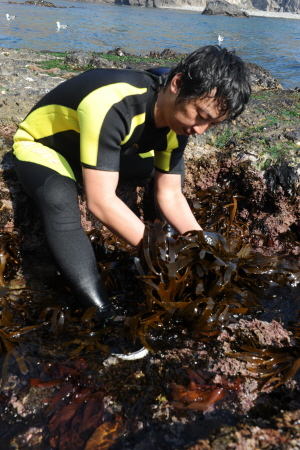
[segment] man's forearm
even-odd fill
[[[143,238],[145,226],[141,220],[124,204],[124,202],[117,197],[116,197],[105,204],[105,208],[98,205],[90,207],[91,212],[113,233],[132,246],[137,247]]]
[[[157,203],[160,210],[162,214],[166,220],[178,233],[182,234],[188,231],[197,230],[202,230],[201,226],[197,222],[192,212],[184,195],[180,193],[176,196],[171,197],[162,195],[157,197]]]

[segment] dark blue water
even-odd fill
[[[122,46],[126,51],[139,55],[146,55],[152,50],[161,51],[167,47],[177,52],[186,53],[202,45],[217,44],[219,34],[224,37],[222,45],[230,49],[235,49],[240,56],[247,61],[257,63],[265,68],[286,88],[294,88],[300,85],[300,20],[259,17],[252,17],[248,19],[240,19],[220,16],[212,17],[204,16],[195,11],[148,8],[53,0],[54,5],[66,8],[50,8],[32,5],[0,3],[0,47],[27,48],[38,50],[65,51],[77,50],[90,51],[106,51]],[[56,20],[68,25],[67,29],[57,31]],[[8,22],[5,17],[6,12],[17,17],[13,20]]]

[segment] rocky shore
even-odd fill
[[[202,365],[206,361],[220,383],[225,381],[222,377],[241,371],[244,363],[232,362],[225,355],[231,345],[230,330],[235,328],[240,338],[249,339],[256,335],[264,342],[288,343],[292,339],[285,326],[294,319],[299,308],[300,292],[299,285],[271,288],[268,313],[259,320],[254,317],[229,325],[218,338],[219,349],[213,353],[216,359],[207,356],[212,344],[208,336],[197,344],[182,333],[176,337],[165,336],[169,346],[162,357],[155,353],[143,362],[128,363],[120,367],[110,359],[102,360],[90,340],[76,334],[71,338],[80,350],[58,358],[68,358],[67,362],[60,360],[60,364],[77,364],[67,376],[61,365],[46,368],[54,377],[43,382],[35,379],[27,389],[28,379],[11,375],[0,397],[0,418],[5,448],[43,450],[54,449],[69,450],[65,426],[70,409],[59,409],[60,402],[65,401],[63,394],[55,389],[64,378],[65,397],[84,398],[85,393],[77,390],[84,377],[85,364],[91,365],[95,379],[100,380],[106,420],[123,415],[130,425],[122,440],[104,447],[113,450],[152,450],[156,449],[183,450],[291,450],[300,448],[300,432],[299,371],[282,386],[258,393],[250,376],[239,394],[230,393],[227,402],[220,408],[212,406],[208,411],[175,410],[170,399],[159,387],[174,377],[185,379],[183,373],[196,355]],[[186,151],[186,179],[183,192],[192,203],[201,191],[216,185],[230,190],[237,202],[237,224],[248,229],[247,240],[254,253],[284,257],[295,266],[299,268],[300,239],[300,88],[285,90],[262,68],[250,63],[253,93],[250,103],[241,117],[190,140]],[[23,288],[31,278],[38,288],[49,286],[53,271],[43,240],[39,218],[31,201],[23,191],[14,173],[12,162],[12,137],[18,125],[38,99],[55,86],[89,67],[144,68],[157,64],[168,65],[176,55],[167,50],[160,54],[150,53],[145,61],[140,61],[118,49],[107,55],[76,52],[64,55],[55,53],[1,48],[0,53],[0,147],[1,166],[0,226],[3,231],[17,227],[23,236],[21,269],[7,288]],[[133,181],[119,186],[119,195],[138,215],[142,215],[141,206],[144,186]],[[97,228],[105,232],[99,223],[86,210],[83,194],[80,198],[84,225],[87,231]],[[80,327],[88,327],[88,318],[85,322],[75,318],[69,326],[79,334]],[[56,412],[46,426],[40,417],[48,417],[46,398]],[[42,357],[46,352],[38,340],[32,343],[32,352]],[[55,343],[46,349],[51,358],[59,346],[59,338],[55,334]],[[93,448],[73,440],[72,450]],[[41,444],[47,430],[49,437],[48,446]],[[91,401],[85,421],[97,402]],[[80,415],[78,410],[74,427],[79,428]],[[87,382],[91,393],[93,387],[90,376]],[[62,437],[61,446],[57,439],[58,434]],[[110,436],[116,436],[110,428]],[[119,429],[117,419],[115,430]]]
[[[300,19],[300,14],[295,12],[285,12],[271,11],[267,11],[256,9],[245,9],[241,9],[246,12],[249,16],[250,18],[251,16],[260,17],[280,18],[289,19]],[[184,10],[197,11],[202,13],[205,8],[206,7],[192,6],[188,5],[180,6],[173,6],[169,5],[171,6],[160,6],[160,8],[165,9],[171,9]]]
[[[270,251],[290,251],[298,255],[300,231],[299,202],[298,196],[299,190],[300,158],[299,89],[289,90],[282,89],[278,82],[264,69],[249,63],[252,78],[253,96],[247,109],[242,116],[232,123],[226,123],[200,136],[190,139],[186,154],[187,172],[185,190],[188,196],[195,196],[196,191],[224,180],[230,180],[232,187],[242,198],[246,197],[247,201],[241,200],[241,214],[246,215],[252,233],[263,233],[270,243]],[[115,57],[112,61],[99,54],[92,55],[84,52],[74,52],[66,55],[58,56],[54,53],[25,50],[0,49],[0,69],[1,115],[0,120],[1,154],[6,162],[10,161],[12,137],[18,125],[38,99],[51,89],[87,67],[120,67],[145,68],[151,66],[151,59],[155,58],[154,66],[159,61],[167,66],[176,55],[168,49],[159,54],[152,51],[144,61],[137,61],[129,56],[124,60],[126,52],[120,48],[113,51]],[[20,226],[20,222],[15,223],[12,212],[3,205],[1,212],[1,226]],[[11,209],[11,202],[20,201],[21,196],[19,192],[12,192],[10,187],[9,203]],[[93,220],[88,226],[97,225]],[[127,200],[133,204],[136,199]]]

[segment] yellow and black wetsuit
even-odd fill
[[[132,70],[97,69],[88,71],[61,84],[39,101],[19,127],[14,139],[14,152],[19,160],[33,162],[51,168],[61,174],[76,179],[81,173],[81,166],[107,171],[120,171],[120,157],[136,154],[143,158],[149,156],[149,151],[154,158],[155,169],[163,172],[180,173],[181,157],[187,141],[186,136],[178,136],[168,128],[156,129],[153,115],[157,94],[159,78],[146,72],[137,72]]]
[[[14,138],[15,167],[20,180],[27,191],[35,200],[42,212],[46,238],[60,269],[73,291],[83,306],[97,305],[101,310],[107,306],[107,297],[89,240],[81,226],[77,198],[76,181],[82,181],[81,168],[85,167],[108,171],[119,171],[121,179],[140,178],[150,177],[154,166],[157,171],[172,173],[183,173],[183,153],[187,140],[186,136],[178,136],[168,128],[156,128],[154,120],[154,109],[159,87],[159,77],[142,71],[110,69],[95,69],[83,73],[59,85],[38,102],[18,128]]]

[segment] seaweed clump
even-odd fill
[[[263,312],[262,300],[270,286],[293,286],[299,283],[300,269],[276,256],[267,257],[253,251],[247,225],[236,220],[238,200],[226,186],[212,188],[199,192],[198,199],[191,201],[195,216],[205,231],[191,231],[183,235],[167,236],[159,219],[147,225],[143,241],[138,256],[115,237],[104,238],[97,229],[88,233],[113,302],[122,316],[112,329],[99,320],[94,307],[82,313],[57,292],[41,292],[32,288],[12,289],[6,286],[1,299],[0,337],[2,365],[2,405],[11,401],[12,393],[6,389],[11,373],[27,379],[29,388],[49,389],[49,394],[43,398],[43,416],[47,432],[46,445],[62,450],[71,442],[74,449],[109,448],[134,424],[135,417],[151,395],[153,404],[166,395],[170,400],[163,401],[166,408],[175,408],[176,414],[186,413],[190,410],[204,412],[229,393],[237,394],[243,388],[244,378],[252,376],[258,380],[258,391],[267,385],[278,386],[293,377],[300,366],[299,325],[294,326],[294,338],[276,345],[259,340],[247,325],[253,317]],[[191,347],[183,349],[189,355],[172,366],[165,351],[165,367],[160,360],[158,382],[150,379],[155,372],[154,362],[150,363],[151,353],[144,363],[122,364],[122,371],[127,374],[125,385],[116,379],[121,367],[113,368],[105,337],[112,335],[138,337],[147,348],[155,353],[154,337],[167,332],[175,336],[179,328],[192,342]],[[219,343],[223,334],[228,333],[231,339],[230,347],[223,349],[227,359],[246,362],[248,370],[247,374],[223,372],[222,376],[189,367],[195,349],[206,345],[212,349]],[[127,389],[132,392],[120,408],[120,398]],[[108,415],[107,400],[109,396],[115,397]],[[6,281],[15,273],[7,264]],[[11,250],[7,250],[8,256],[4,263],[8,264]],[[15,250],[13,262],[18,262]],[[219,358],[215,351],[212,357]],[[188,378],[187,384],[181,380]]]
[[[161,326],[176,318],[189,322],[192,327],[202,334],[217,335],[229,320],[235,320],[239,315],[259,313],[263,308],[260,300],[265,290],[271,286],[295,285],[299,282],[300,272],[299,268],[276,256],[266,256],[252,251],[249,232],[246,224],[236,220],[237,206],[237,199],[226,186],[222,190],[219,186],[199,192],[199,199],[192,202],[193,211],[198,221],[206,231],[191,231],[183,235],[167,236],[163,229],[163,223],[157,220],[153,224],[149,223],[146,229],[139,257],[134,259],[146,298],[144,310],[137,316],[129,321],[135,333],[139,335],[147,346],[145,337],[149,329]]]

